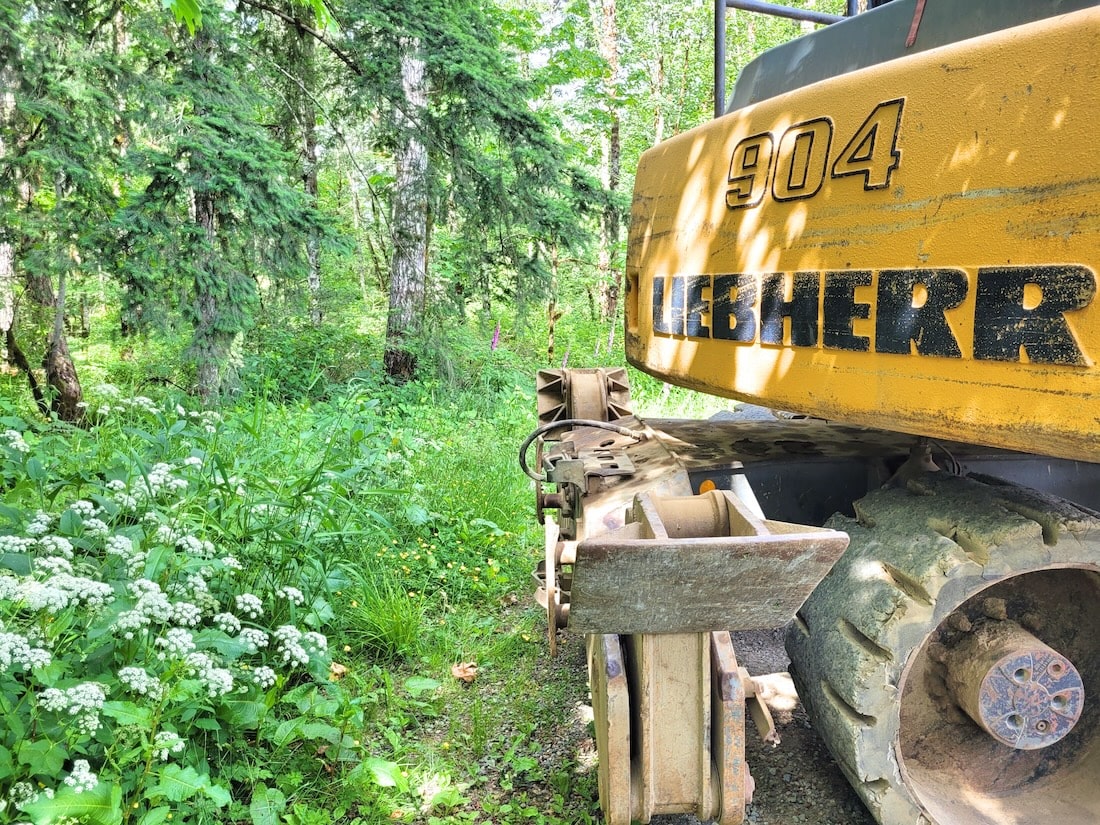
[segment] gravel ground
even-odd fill
[[[750,721],[746,733],[746,757],[756,784],[754,799],[747,812],[746,823],[762,825],[874,825],[874,821],[845,779],[821,740],[811,726],[801,705],[777,696],[769,705],[782,741],[777,747],[765,744]],[[733,634],[734,646],[740,664],[754,676],[785,671],[789,663],[783,646],[781,629]],[[585,668],[583,639],[566,634],[559,656],[551,667],[569,670],[572,679],[583,680]],[[583,715],[574,723],[571,746],[581,751],[593,749],[590,727],[583,724]],[[698,820],[690,815],[654,817],[654,825],[697,825]]]

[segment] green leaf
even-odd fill
[[[265,703],[254,701],[229,699],[222,702],[224,710],[220,715],[229,726],[245,729],[252,730],[259,726],[267,711]]]
[[[182,767],[171,763],[160,770],[158,782],[146,790],[145,799],[154,799],[162,797],[172,802],[181,802],[199,794],[205,795],[220,807],[229,803],[230,797],[228,791],[219,786],[212,784],[208,775],[199,773],[192,767]]]
[[[441,682],[432,678],[420,676],[414,676],[407,679],[404,683],[404,687],[409,694],[414,697],[419,696],[421,693],[433,691],[441,686]]]
[[[38,740],[34,741],[25,741],[18,746],[18,763],[28,766],[31,773],[49,776],[55,776],[60,773],[68,754],[64,747],[47,740]]]
[[[152,712],[149,708],[141,707],[133,702],[125,701],[106,701],[102,709],[103,714],[117,721],[122,725],[132,725],[148,728],[152,727]]]
[[[30,457],[26,463],[26,472],[28,477],[33,481],[41,481],[47,478],[48,474],[42,462],[37,457]]]
[[[286,809],[286,797],[279,789],[268,789],[265,785],[261,784],[254,788],[250,808],[250,812],[253,825],[278,825],[281,813]]]
[[[151,809],[138,821],[138,825],[160,825],[165,822],[172,809],[168,806],[159,806]]]
[[[341,738],[341,734],[340,730],[326,723],[320,722],[311,722],[302,725],[302,738],[309,739],[320,739],[334,744],[338,744]]]
[[[8,748],[0,746],[0,780],[6,779],[14,774],[14,766],[11,752]]]
[[[118,825],[122,819],[121,806],[112,800],[112,786],[101,781],[95,788],[78,793],[69,786],[60,786],[52,800],[42,797],[36,802],[26,805],[23,810],[35,825],[49,825],[64,820],[73,819],[93,825]]]
[[[83,520],[81,516],[72,510],[65,510],[60,516],[58,529],[61,535],[66,536],[75,536],[79,533],[83,526]]]
[[[365,760],[363,764],[371,773],[376,783],[382,787],[394,787],[401,791],[408,790],[408,779],[402,775],[401,766],[389,761],[373,757]]]
[[[24,576],[30,575],[31,571],[31,556],[21,553],[4,553],[0,555],[0,567],[9,570],[17,575]]]

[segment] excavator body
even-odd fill
[[[547,527],[546,556],[537,574],[552,647],[565,624],[586,635],[600,765],[601,804],[610,825],[681,811],[724,823],[741,823],[752,795],[751,767],[744,764],[745,713],[765,738],[776,737],[767,710],[768,680],[739,668],[730,631],[785,626],[792,682],[815,727],[871,813],[883,825],[1015,825],[1042,820],[1071,825],[1100,822],[1100,494],[1100,162],[1100,5],[1094,2],[896,0],[765,53],[743,72],[725,115],[646,151],[636,177],[626,267],[626,352],[632,365],[668,382],[755,405],[717,421],[642,420],[631,413],[624,370],[545,370],[538,375],[539,418],[537,472],[539,513]]]

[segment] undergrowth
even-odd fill
[[[108,384],[89,389],[86,429],[43,422],[13,403],[0,404],[0,823],[311,823],[505,823],[593,821],[596,776],[566,751],[553,765],[539,758],[539,739],[563,726],[583,696],[583,684],[557,678],[546,653],[544,620],[530,598],[530,571],[542,551],[530,482],[517,470],[516,446],[534,425],[533,370],[508,350],[471,333],[453,342],[451,366],[427,363],[422,379],[398,387],[379,379],[366,345],[345,362],[354,334],[334,342],[272,334],[270,355],[256,359],[246,391],[218,411],[200,409],[170,381],[123,391]]]

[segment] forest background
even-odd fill
[[[540,736],[574,711],[584,685],[546,682],[545,624],[528,596],[530,571],[541,552],[529,482],[518,470],[514,450],[534,425],[533,372],[540,367],[622,365],[620,287],[632,174],[643,150],[712,116],[712,4],[695,0],[496,0],[235,0],[223,3],[194,0],[0,0],[0,318],[7,358],[0,388],[0,822],[164,823],[585,822],[596,818],[594,771],[582,752],[540,757]],[[730,77],[759,51],[797,35],[808,25],[731,10],[727,30]],[[637,407],[697,414],[707,403],[633,375]],[[844,2],[806,0],[789,4],[843,14]]]

